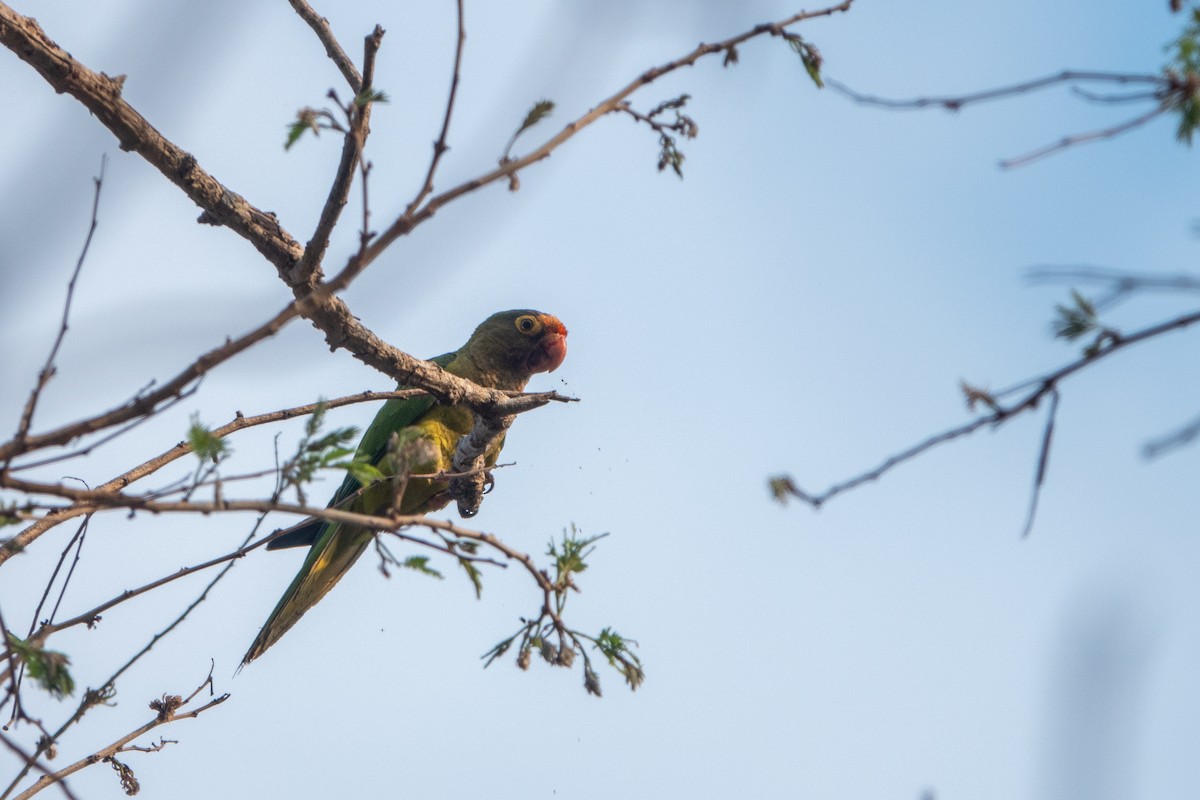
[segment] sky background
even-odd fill
[[[148,798],[390,796],[433,798],[790,797],[855,798],[1184,798],[1200,792],[1200,594],[1196,447],[1147,463],[1142,444],[1195,418],[1200,377],[1193,330],[1129,350],[1066,382],[1036,529],[1021,539],[1045,412],[941,449],[815,511],[771,502],[766,478],[782,471],[815,492],[968,417],[958,381],[999,389],[1074,359],[1078,349],[1052,340],[1049,321],[1070,287],[1029,284],[1030,266],[1084,264],[1147,272],[1184,272],[1196,259],[1196,163],[1167,120],[1009,172],[996,163],[1070,134],[1118,122],[1129,109],[1088,105],[1063,90],[950,112],[887,113],[814,88],[782,40],[747,43],[734,69],[713,58],[655,83],[632,100],[643,111],[685,92],[701,135],[683,144],[685,180],[656,172],[657,137],[628,118],[607,117],[522,175],[518,194],[494,185],[451,205],[387,253],[343,295],[363,323],[403,350],[425,358],[456,348],[490,312],[528,306],[557,314],[571,330],[566,364],[530,384],[581,398],[520,417],[510,434],[496,488],[471,524],[536,555],[567,526],[606,533],[567,615],[583,631],[610,625],[639,642],[647,683],[633,695],[605,668],[602,700],[584,694],[581,672],[478,660],[539,606],[530,580],[516,569],[487,571],[482,603],[450,563],[443,582],[408,574],[384,580],[368,558],[264,657],[235,677],[237,662],[300,564],[301,552],[257,553],[239,563],[190,619],[123,678],[115,707],[95,710],[61,742],[58,765],[87,754],[150,719],[149,700],[192,691],[210,670],[227,703],[155,732],[180,743],[128,758]],[[76,291],[70,331],[33,426],[40,431],[114,405],[279,311],[290,297],[271,266],[231,231],[195,224],[199,209],[79,107],[10,53],[0,54],[0,153],[1,423],[13,427],[57,329],[64,291],[88,225],[93,177],[108,154],[99,227]],[[307,241],[341,150],[332,134],[282,150],[287,121],[344,81],[286,2],[99,0],[87,6],[30,0],[15,5],[87,66],[127,78],[123,96],[213,175]],[[535,144],[649,67],[796,9],[774,2],[583,0],[468,5],[462,83],[438,189],[489,170],[530,105],[549,97],[557,108],[515,151]],[[901,97],[963,93],[1073,68],[1156,73],[1182,21],[1159,2],[862,3],[849,13],[798,28],[825,55],[826,74],[865,92]],[[319,6],[355,60],[374,23],[387,28],[376,80],[392,99],[372,115],[372,215],[379,229],[417,192],[441,120],[453,54],[453,4],[360,2]],[[97,484],[181,440],[192,412],[207,424],[390,385],[301,321],[207,376],[196,395],[89,458],[37,472]],[[252,519],[157,519],[95,518],[61,617],[237,546]],[[198,575],[114,609],[98,628],[55,636],[81,687],[96,685],[188,604],[207,579]],[[21,631],[73,526],[61,526],[0,572],[0,611]],[[299,422],[236,434],[230,472],[268,468],[301,432]],[[1158,294],[1113,309],[1110,324],[1128,331],[1187,310],[1196,298]],[[79,797],[119,797],[115,774],[99,765],[70,779]],[[356,246],[357,198],[326,260],[334,270]],[[374,410],[361,404],[330,413],[331,424],[365,426]],[[26,693],[49,724],[74,708]],[[193,466],[181,461],[146,485],[160,486]]]

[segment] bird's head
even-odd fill
[[[494,373],[499,379],[497,388],[522,388],[532,375],[541,372],[552,372],[563,363],[567,350],[567,330],[561,321],[552,315],[529,309],[520,309],[495,313],[480,324],[465,347],[478,367],[485,373]],[[514,386],[498,384],[520,383]]]

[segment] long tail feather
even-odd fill
[[[280,600],[242,660],[242,667],[260,656],[285,633],[339,581],[367,548],[373,537],[372,532],[337,526],[312,548],[297,575]]]

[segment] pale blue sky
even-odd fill
[[[226,705],[161,732],[181,742],[156,755],[129,755],[147,798],[390,796],[433,798],[769,797],[1006,799],[1194,797],[1200,785],[1200,660],[1196,448],[1146,464],[1142,443],[1195,417],[1200,379],[1193,331],[1134,350],[1066,383],[1039,521],[1029,540],[1020,539],[1043,421],[1038,415],[939,451],[815,512],[769,501],[766,476],[784,470],[815,491],[966,417],[957,381],[1000,388],[1070,360],[1074,349],[1051,340],[1048,323],[1067,286],[1030,286],[1022,276],[1030,265],[1082,263],[1145,271],[1185,271],[1197,254],[1195,154],[1175,144],[1169,120],[1008,173],[996,161],[1120,117],[1057,92],[958,112],[884,113],[814,89],[782,41],[745,45],[736,69],[703,62],[635,96],[640,110],[687,91],[701,136],[685,144],[685,180],[655,172],[656,137],[624,117],[606,119],[524,174],[519,194],[494,186],[454,204],[382,258],[345,295],[353,311],[387,340],[421,357],[456,348],[489,312],[528,305],[559,315],[571,331],[568,361],[532,388],[557,388],[583,400],[522,416],[513,429],[497,485],[473,523],[535,553],[570,523],[605,538],[568,612],[584,630],[610,625],[640,641],[648,682],[634,695],[603,670],[604,699],[584,695],[579,671],[479,667],[478,657],[538,607],[531,583],[514,569],[487,573],[482,603],[448,564],[446,582],[405,575],[383,580],[367,559],[263,659],[234,678],[236,663],[300,563],[300,553],[258,553],[238,565],[205,605],[124,681],[116,708],[95,711],[60,747],[64,764],[145,721],[153,696],[190,691],[214,662]],[[276,312],[289,298],[273,269],[233,233],[195,224],[198,208],[7,52],[0,59],[7,122],[0,130],[0,303],[6,330],[0,414],[13,425],[56,329],[63,289],[83,237],[100,155],[110,156],[98,233],[78,288],[71,330],[36,422],[41,429],[110,405]],[[124,97],[212,173],[306,241],[339,155],[333,135],[281,150],[286,121],[342,82],[315,39],[284,2],[110,3],[19,2],[62,46],[94,69],[128,76]],[[777,2],[469,3],[462,86],[439,188],[490,169],[528,106],[546,96],[559,105],[531,142],[586,110],[645,68],[794,9]],[[1164,7],[1114,2],[971,4],[874,2],[799,29],[825,54],[827,74],[866,92],[900,96],[965,92],[1073,67],[1156,72],[1179,23]],[[417,191],[441,117],[452,53],[452,4],[362,2],[321,7],[352,54],[376,21],[387,29],[376,80],[392,99],[372,116],[372,213],[380,226]],[[90,460],[53,471],[98,483],[180,439],[193,410],[209,423],[389,384],[344,353],[332,354],[303,321],[208,376],[196,396]],[[235,546],[249,521],[110,517],[94,521],[68,612]],[[59,636],[81,686],[100,681],[199,591],[196,578],[108,613],[101,628]],[[69,531],[66,525],[5,568],[0,607],[20,627]],[[237,435],[230,470],[260,469],[299,434],[295,424]],[[1130,329],[1186,309],[1188,298],[1157,297],[1116,308],[1112,324]],[[71,779],[81,797],[117,797],[114,775],[101,766]],[[374,411],[361,405],[330,415],[337,424],[365,425]],[[353,251],[356,205],[328,263]],[[47,701],[37,708],[52,721],[66,709]]]

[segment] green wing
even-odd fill
[[[275,539],[267,548],[313,545],[303,564],[242,660],[243,666],[259,656],[285,633],[310,608],[314,605],[340,580],[371,542],[373,532],[337,523],[314,519]],[[365,432],[357,450],[357,455],[366,455],[372,464],[378,464],[386,453],[391,435],[419,421],[435,404],[433,398],[425,396],[403,400],[395,399],[386,402]],[[333,508],[350,499],[362,486],[354,477],[348,475],[328,505]],[[454,360],[454,353],[431,359],[440,366],[446,367]]]
[[[356,457],[366,456],[369,464],[378,465],[386,453],[391,434],[414,423],[434,405],[433,397],[427,395],[406,399],[393,399],[385,402],[362,436],[356,452]],[[331,524],[319,519],[310,519],[266,544],[268,550],[272,550],[313,545]],[[351,475],[347,474],[339,488],[326,506],[330,508],[339,506],[361,488],[361,484]],[[455,353],[447,353],[430,360],[445,369],[454,359]]]

